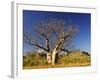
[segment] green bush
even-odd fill
[[[43,57],[39,56],[37,58],[36,54],[27,54],[27,55],[23,57],[23,66],[28,66],[41,65],[47,64],[47,60]]]
[[[74,63],[81,63],[90,62],[91,59],[90,56],[85,55],[83,54],[77,53],[73,53],[68,56],[66,55],[61,57],[59,61],[61,61],[59,62],[65,64]]]

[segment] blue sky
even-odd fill
[[[53,19],[63,20],[67,22],[69,21],[74,24],[77,25],[78,25],[79,29],[80,30],[75,39],[73,42],[73,44],[75,47],[75,48],[89,52],[91,52],[91,14],[89,13],[76,13],[72,12],[74,13],[64,12],[55,12],[39,11],[23,10],[23,25],[24,31],[30,32],[31,31],[36,27],[37,23],[43,20],[44,22],[44,20]],[[25,52],[27,52],[34,49],[35,48],[29,45],[24,43],[23,50]]]

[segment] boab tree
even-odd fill
[[[68,23],[62,20],[58,20],[52,19],[53,20],[43,21],[42,21],[37,24],[35,30],[34,28],[34,33],[29,34],[24,31],[24,41],[33,46],[35,46],[43,50],[44,51],[45,51],[49,54],[51,53],[52,60],[51,61],[52,65],[56,65],[55,64],[58,60],[57,58],[58,54],[62,51],[66,51],[64,52],[70,53],[70,52],[68,48],[70,45],[71,47],[72,40],[73,40],[76,33],[77,33],[78,29],[75,25],[71,24]]]

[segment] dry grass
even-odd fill
[[[54,66],[53,66],[50,64],[46,65],[42,65],[32,66],[27,66],[23,68],[26,69],[35,69],[48,68],[55,68],[68,67],[79,67],[88,66],[92,65],[88,62],[84,63],[70,63],[66,65],[64,64],[57,64]]]
[[[87,54],[83,54],[80,52],[74,52],[69,55],[70,56],[65,55],[59,58],[59,63],[58,63],[53,66],[51,65],[53,64],[47,64],[45,59],[42,59],[38,60],[38,64],[37,65],[34,57],[31,58],[31,57],[26,58],[26,62],[29,58],[30,61],[34,61],[35,63],[32,65],[28,65],[28,64],[25,66],[23,66],[23,69],[35,69],[48,68],[55,68],[68,67],[80,67],[87,66],[91,66],[91,56],[85,55]]]

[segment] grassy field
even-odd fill
[[[58,58],[58,63],[53,66],[50,64],[48,64],[46,58],[44,57],[38,56],[40,57],[36,57],[36,55],[31,53],[32,54],[27,54],[27,55],[23,57],[23,69],[33,69],[48,68],[54,68],[69,67],[75,67],[90,66],[91,64],[91,56],[89,55],[84,54],[80,52],[73,52],[68,55],[66,55],[66,54]]]

